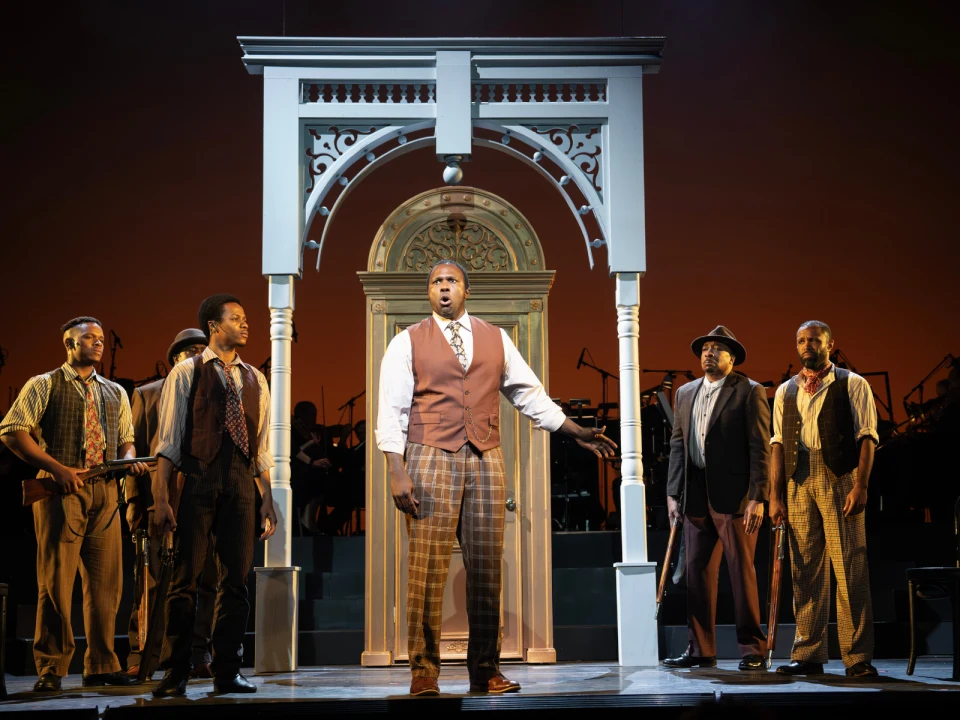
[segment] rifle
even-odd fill
[[[665,557],[657,592],[656,601],[655,620],[657,619],[663,600],[665,593],[667,579],[669,572],[670,562],[677,540],[677,532],[682,523],[679,519],[675,518],[671,528]]]
[[[149,537],[149,528],[141,527],[134,532],[134,538],[137,550],[137,560],[134,567],[135,592],[138,599],[137,619],[138,635],[138,647],[143,648],[146,642],[149,613],[150,542]]]
[[[141,659],[138,676],[138,681],[142,683],[149,679],[159,663],[159,653],[164,627],[165,600],[168,593],[178,550],[179,538],[175,538],[173,532],[169,531],[163,535],[159,554],[160,562],[160,570],[156,587],[156,600],[150,613],[144,640],[141,646]]]
[[[785,554],[786,521],[782,518],[780,523],[771,529],[771,534],[779,533],[773,555],[773,569],[770,580],[770,589],[768,594],[769,610],[767,628],[767,660],[766,665],[768,669],[772,666],[773,653],[776,643],[782,574],[782,567]]]
[[[52,477],[39,477],[22,480],[23,506],[29,506],[38,501],[49,497],[63,495],[61,488]],[[119,476],[124,475],[122,471],[136,463],[144,463],[155,466],[158,458],[152,456],[135,458],[107,461],[88,468],[77,474],[82,481],[99,477],[109,476],[115,473]]]

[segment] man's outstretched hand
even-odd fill
[[[603,434],[606,428],[592,428],[582,427],[573,422],[570,418],[567,418],[559,430],[565,434],[572,436],[580,446],[592,452],[600,459],[616,457],[617,444]]]

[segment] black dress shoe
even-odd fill
[[[793,661],[786,665],[778,667],[776,671],[777,674],[791,675],[795,676],[800,675],[806,675],[823,674],[823,664],[805,661]]]
[[[61,677],[51,673],[45,673],[39,677],[33,688],[33,692],[56,692],[61,690]]]
[[[109,685],[114,686],[128,686],[136,684],[138,681],[136,677],[123,672],[117,672],[93,674],[89,674],[84,670],[82,677],[82,683],[83,687],[97,687]]]
[[[670,668],[695,668],[693,667],[707,668],[716,667],[716,656],[706,657],[692,656],[688,649],[680,656],[676,658],[667,658],[662,661],[663,666]]]
[[[754,654],[750,654],[743,657],[738,666],[739,671],[762,671],[766,669],[766,664],[764,658],[760,655]]]
[[[181,696],[185,694],[189,671],[188,669],[170,669],[165,672],[164,676],[158,684],[152,691],[153,697],[168,697]]]
[[[257,693],[257,686],[250,682],[239,673],[227,678],[223,678],[215,677],[213,684],[214,693]]]
[[[845,672],[846,676],[855,677],[878,677],[878,670],[868,662],[862,661],[864,662],[859,662],[847,668]]]

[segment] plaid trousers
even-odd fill
[[[498,672],[501,643],[501,616],[502,563],[505,501],[505,471],[502,451],[500,447],[481,453],[468,443],[454,453],[409,442],[406,449],[406,468],[415,486],[415,496],[419,502],[417,517],[406,516],[409,543],[408,550],[407,616],[409,658],[413,677],[438,677],[440,669],[440,643],[444,589],[455,535],[460,543],[466,574],[466,600],[469,630],[467,661],[469,675],[474,682],[484,682]]]
[[[839,640],[843,662],[847,668],[861,661],[872,662],[874,644],[873,621],[867,557],[864,513],[849,517],[843,517],[843,504],[856,479],[857,469],[838,478],[825,465],[820,451],[807,452],[800,449],[795,477],[787,483],[788,530],[796,623],[796,633],[791,656],[793,660],[823,663],[828,662],[827,632],[830,604],[830,568],[832,564],[837,581],[836,599]]]

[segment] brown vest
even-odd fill
[[[445,334],[432,316],[409,328],[412,351],[412,363],[415,385],[408,431],[408,441],[455,452],[468,442],[482,452],[500,446],[500,386],[505,360],[501,331],[494,326],[471,315],[471,327],[474,340],[472,362],[466,375]]]
[[[193,358],[194,372],[182,450],[184,470],[188,472],[198,472],[200,467],[197,460],[207,464],[211,463],[219,452],[223,436],[227,431],[225,427],[226,403],[226,389],[218,374],[213,360],[205,363],[201,354]],[[249,459],[257,456],[257,438],[259,423],[259,383],[253,368],[242,362],[240,370],[243,380],[241,397],[249,441]]]

